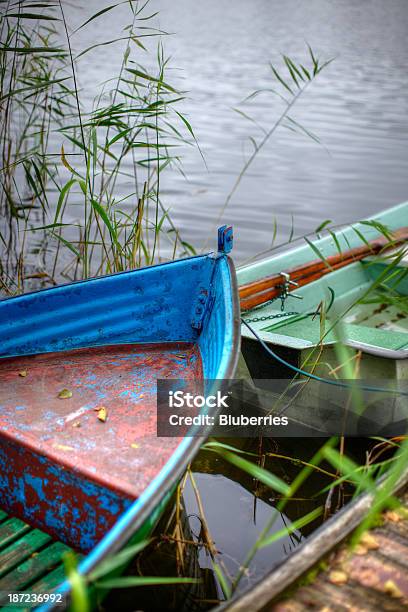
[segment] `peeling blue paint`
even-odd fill
[[[43,483],[46,487],[48,480],[41,477],[36,477],[27,472],[24,476],[25,482],[32,487],[35,491],[38,498],[42,501],[46,501],[46,496],[43,489]]]

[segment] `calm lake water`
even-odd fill
[[[252,91],[273,86],[269,61],[281,66],[280,54],[285,53],[296,60],[307,62],[307,41],[321,59],[336,58],[298,102],[292,114],[295,119],[319,137],[321,145],[281,128],[262,152],[242,182],[225,213],[224,220],[235,225],[236,259],[242,261],[269,247],[276,218],[279,242],[289,236],[293,221],[296,236],[314,230],[324,218],[340,224],[355,221],[408,198],[408,5],[406,0],[342,0],[250,0],[210,0],[200,3],[189,0],[151,0],[148,14],[160,9],[155,24],[173,35],[164,37],[165,50],[172,58],[168,79],[190,92],[182,107],[194,129],[207,163],[208,170],[196,149],[187,146],[183,151],[185,178],[177,172],[167,172],[162,181],[164,200],[187,239],[197,246],[204,244],[250,148],[248,137],[259,137],[261,131],[232,110]],[[95,85],[116,74],[124,52],[123,42],[85,55],[79,67],[79,81],[90,100],[96,94]],[[123,34],[121,27],[130,21],[127,7],[124,6],[76,33],[71,42],[77,49]],[[240,107],[266,127],[270,127],[282,109],[276,98],[265,94]],[[108,3],[90,0],[80,9],[70,8],[68,18],[73,27]],[[141,51],[140,61],[146,61]]]

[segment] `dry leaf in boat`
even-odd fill
[[[68,451],[72,451],[75,449],[72,447],[67,445],[59,444],[54,444],[53,447],[59,450]]]
[[[27,370],[23,370],[19,372],[19,376],[22,377],[26,377],[28,373]]]
[[[81,425],[80,421],[77,421],[73,423],[72,426],[77,428],[80,427],[81,427]]]
[[[402,592],[393,580],[387,580],[384,585],[384,591],[389,595],[392,597],[397,598],[403,598],[404,596]]]
[[[334,570],[329,573],[329,580],[332,584],[341,585],[347,583],[348,579],[348,575],[343,571],[339,570]]]
[[[67,399],[71,398],[73,394],[72,393],[71,391],[65,388],[58,393],[58,398],[63,399]]]
[[[107,418],[107,411],[105,407],[100,407],[98,410],[98,412],[97,417],[100,421],[105,422]]]

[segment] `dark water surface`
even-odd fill
[[[283,513],[277,513],[275,509],[280,496],[213,453],[201,451],[191,466],[204,513],[206,526],[218,552],[216,562],[222,564],[224,573],[232,579],[236,576],[249,551],[271,518],[275,518],[270,535],[291,526],[293,522],[324,503],[327,494],[319,495],[324,486],[330,484],[330,479],[317,472],[311,474],[294,499],[288,502]],[[115,590],[106,602],[108,611],[115,601],[115,609],[129,610],[191,612],[191,610],[207,610],[224,598],[214,570],[212,559],[201,540],[202,526],[201,514],[195,491],[188,477],[183,492],[181,513],[183,528],[183,538],[187,542],[184,553],[184,574],[200,580],[198,585],[158,586],[128,591]],[[173,535],[174,521],[168,521],[174,506],[170,503],[166,513],[155,531],[152,543],[128,572],[132,574],[177,576],[176,544],[165,537]],[[283,561],[321,522],[321,518],[279,539],[269,546],[258,550],[239,584],[239,592],[251,586],[269,571]],[[224,441],[246,452],[275,453],[308,461],[322,444],[324,440],[278,440],[264,439],[260,448],[258,439],[229,439]],[[296,462],[270,456],[265,458],[265,468],[290,484],[302,468]],[[348,450],[352,452],[351,444]]]
[[[155,24],[173,35],[164,38],[165,50],[172,58],[169,79],[190,92],[182,107],[193,127],[208,165],[207,170],[197,150],[187,146],[183,152],[187,181],[178,171],[166,173],[162,182],[164,200],[187,238],[195,245],[203,245],[251,147],[247,137],[261,135],[257,128],[232,110],[252,91],[273,86],[268,61],[280,66],[280,52],[306,62],[306,40],[322,59],[335,58],[334,62],[322,73],[296,105],[292,116],[321,139],[322,145],[283,129],[277,132],[246,175],[225,214],[225,220],[234,224],[236,232],[236,259],[243,261],[270,245],[275,218],[278,224],[278,238],[283,239],[290,234],[293,217],[296,235],[313,230],[325,219],[346,223],[365,217],[408,198],[408,3],[404,0],[342,0],[250,0],[210,0],[200,3],[189,0],[152,0],[148,13],[161,9]],[[79,79],[90,100],[96,93],[96,85],[116,73],[124,52],[123,44],[119,43],[85,56],[80,64]],[[72,42],[78,49],[123,33],[119,28],[130,21],[125,6],[119,12],[111,13],[74,35]],[[276,98],[265,94],[240,107],[268,128],[282,109]],[[73,27],[107,3],[91,0],[81,10],[70,9],[69,19]]]

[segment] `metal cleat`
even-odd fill
[[[298,287],[299,283],[290,279],[290,273],[281,272],[280,275],[284,277],[284,283],[278,286],[281,288],[281,292],[279,296],[281,300],[281,311],[284,311],[285,306],[285,302],[288,297],[291,297],[302,300],[303,296],[298,295],[295,293],[291,293],[290,290],[291,287]]]

